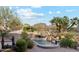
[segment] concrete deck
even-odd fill
[[[48,49],[37,47],[38,46],[34,46],[34,48],[27,51],[30,52],[79,52],[79,51],[74,49],[68,48],[59,48],[61,47],[55,48]]]

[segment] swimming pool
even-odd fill
[[[40,44],[46,44],[44,45],[49,44],[50,44],[52,43],[45,40],[34,40],[34,41],[39,43]]]
[[[48,40],[38,39],[40,40],[35,40],[33,41],[36,45],[40,47],[49,48],[50,46],[50,48],[54,47],[58,47],[59,45],[60,44],[56,44],[46,41]]]

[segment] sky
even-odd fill
[[[19,16],[22,23],[26,23],[32,25],[36,24],[37,23],[47,23],[45,24],[50,25],[50,22],[49,21],[54,17],[55,17],[59,16],[57,17],[61,16],[59,17],[68,16],[70,18],[72,18],[76,16],[79,17],[79,6],[9,6],[11,10],[17,14],[17,16]]]

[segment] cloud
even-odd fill
[[[65,12],[73,12],[75,10],[65,10]]]
[[[65,12],[79,12],[79,10],[65,10]]]
[[[38,13],[34,12],[30,9],[21,9],[19,10],[18,8],[17,13],[21,18],[33,19],[34,18],[43,17],[45,15],[42,13]]]
[[[50,14],[52,14],[52,11],[47,12]]]
[[[19,7],[17,6],[14,7],[17,9],[19,9]]]
[[[61,11],[50,11],[47,13],[52,14],[61,14]]]
[[[19,9],[19,7],[18,6],[12,7],[14,6],[9,6],[10,9],[16,8],[14,9]]]
[[[60,11],[56,11],[57,15],[58,14],[62,13]]]
[[[33,8],[41,8],[43,6],[30,6]]]
[[[9,8],[12,9],[11,5]]]

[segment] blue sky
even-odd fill
[[[33,25],[37,23],[46,23],[47,25],[51,24],[48,22],[55,16],[61,16],[59,17],[68,16],[70,18],[72,18],[76,16],[79,17],[79,6],[12,6],[14,7],[10,6],[10,9],[14,10],[12,11],[14,12],[18,15],[23,23],[27,23],[28,24]]]

